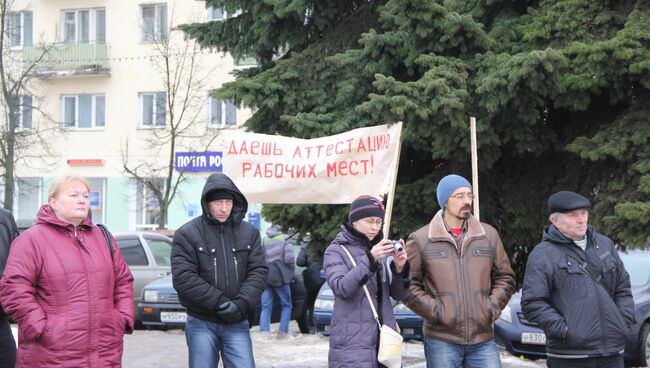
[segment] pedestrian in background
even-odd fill
[[[172,280],[181,304],[186,308],[188,314],[185,329],[186,338],[189,352],[189,368],[217,367],[222,354],[224,368],[251,368],[255,366],[247,316],[259,302],[260,296],[266,285],[268,269],[258,230],[243,219],[247,211],[248,202],[229,177],[221,173],[210,175],[205,184],[201,196],[202,215],[185,224],[175,232],[171,256]]]
[[[123,349],[123,334],[132,332],[134,325],[133,277],[113,239],[110,247],[101,229],[93,224],[89,216],[89,197],[90,187],[86,179],[76,176],[66,176],[55,181],[49,189],[48,204],[42,206],[38,212],[36,224],[16,238],[12,246],[0,285],[0,300],[6,312],[17,322],[19,330],[19,342],[16,366],[28,368],[45,367],[120,367]]]
[[[583,367],[620,368],[624,367],[623,353],[626,342],[626,337],[635,321],[634,306],[629,277],[611,239],[600,233],[588,224],[590,201],[582,195],[567,191],[561,191],[549,196],[548,204],[551,225],[544,231],[541,242],[533,250],[529,257],[525,273],[521,302],[522,310],[529,321],[539,324],[544,330],[546,338],[547,366],[551,368],[579,368]]]
[[[281,336],[287,333],[292,310],[292,301],[290,284],[293,278],[295,268],[294,261],[293,247],[285,241],[284,236],[277,225],[273,225],[267,231],[267,236],[264,240],[263,244],[269,269],[267,285],[261,297],[261,309],[259,330],[263,332],[269,332],[274,301],[275,296],[279,299],[281,308],[279,334]]]
[[[342,225],[339,233],[326,250],[324,256],[324,267],[327,281],[335,297],[334,308],[332,314],[328,361],[329,367],[378,368],[377,356],[379,339],[379,328],[362,285],[366,285],[382,324],[399,331],[390,299],[403,300],[408,294],[409,285],[407,255],[405,251],[397,253],[391,240],[384,238],[382,227],[385,213],[382,202],[378,199],[367,195],[356,198],[351,204],[347,222]],[[350,256],[355,260],[356,267],[351,260]]]
[[[0,368],[14,368],[16,360],[16,343],[13,336],[9,322],[9,318],[4,311],[0,303]],[[18,229],[12,214],[7,210],[0,208],[0,277],[2,277],[8,256],[11,244],[18,235]]]
[[[309,328],[309,333],[315,333],[315,329],[313,323],[313,311],[316,298],[324,280],[321,277],[322,264],[315,260],[315,256],[308,254],[307,245],[303,245],[296,259],[296,265],[300,267],[304,267],[302,274],[307,297],[304,307],[305,312],[304,313],[307,317],[307,328]]]
[[[473,188],[465,178],[454,174],[443,177],[437,186],[436,195],[441,209],[436,213],[430,223],[410,235],[407,242],[412,281],[410,289],[411,295],[405,304],[424,319],[424,347],[428,368],[490,368],[501,367],[500,358],[494,338],[493,325],[514,292],[515,282],[509,260],[497,231],[490,225],[478,221],[472,214]]]

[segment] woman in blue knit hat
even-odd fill
[[[324,265],[327,281],[335,297],[332,319],[328,361],[330,367],[378,368],[377,356],[379,337],[379,327],[363,288],[366,285],[381,322],[397,331],[398,327],[394,316],[390,299],[403,300],[408,296],[409,276],[409,269],[403,240],[399,240],[402,252],[396,251],[392,241],[384,238],[382,229],[385,212],[382,202],[374,197],[365,195],[359,197],[352,202],[347,222],[342,225],[339,233],[326,250],[324,257]]]

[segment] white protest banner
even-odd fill
[[[397,168],[402,126],[401,122],[395,124],[361,128],[336,135],[313,139],[303,139],[235,131],[225,131],[220,134],[215,148],[222,152],[222,170],[234,181],[250,203],[321,204],[339,204],[350,203],[358,196],[364,194],[379,196],[389,192]]]

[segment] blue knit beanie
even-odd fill
[[[441,209],[443,209],[450,195],[457,189],[463,187],[468,187],[471,189],[472,187],[468,180],[458,175],[454,174],[450,174],[442,178],[438,184],[436,192],[438,203]]]

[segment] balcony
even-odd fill
[[[31,74],[40,77],[94,76],[110,76],[109,59],[109,48],[107,44],[95,43],[71,44],[73,43],[60,43],[52,46],[52,48],[46,51],[44,47],[27,47],[23,49],[23,61],[30,65],[36,63]]]

